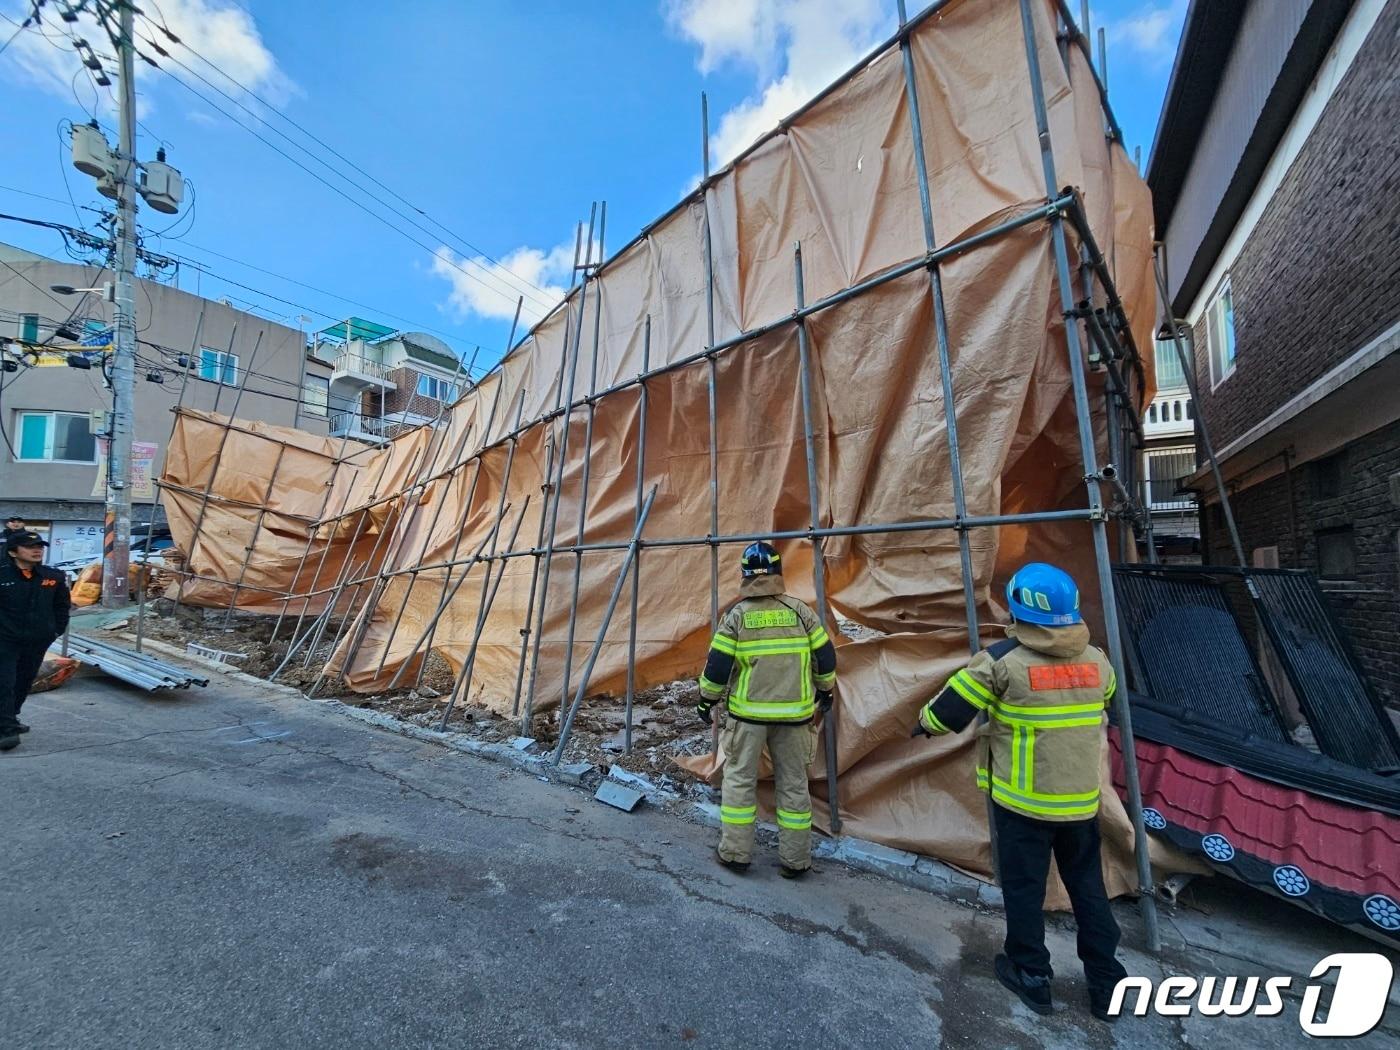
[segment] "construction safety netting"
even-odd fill
[[[600,266],[441,419],[374,448],[199,412],[180,411],[167,457],[162,496],[174,536],[187,557],[182,601],[285,616],[303,625],[346,619],[329,668],[360,693],[412,679],[430,649],[459,670],[471,660],[470,701],[503,712],[547,712],[572,699],[610,602],[646,495],[656,486],[636,560],[636,619],[628,576],[584,692],[620,694],[631,662],[637,689],[700,672],[711,629],[712,550],[717,552],[720,609],[738,597],[737,556],[748,536],[778,532],[789,590],[815,603],[800,327],[805,327],[815,491],[828,613],[862,626],[861,639],[839,638],[837,768],[845,830],[989,874],[985,800],[973,787],[974,735],[910,741],[916,710],[969,655],[948,421],[955,411],[973,592],[983,644],[1001,638],[1001,587],[1024,560],[1051,560],[1077,574],[1091,621],[1098,627],[1098,592],[1070,355],[1054,238],[1065,236],[1076,300],[1120,301],[1132,342],[1150,347],[1153,311],[1150,196],[1120,144],[1108,137],[1099,92],[1085,55],[1057,39],[1058,7],[1044,0],[1029,4],[1056,182],[1048,186],[1020,5],[1014,0],[960,0],[918,21],[907,37],[924,151],[916,156],[905,55],[896,40]],[[1104,762],[1106,863],[1110,892],[1134,889],[1131,828]],[[1101,459],[1108,441],[1103,372],[1089,371],[1086,387]],[[829,777],[820,757],[811,770],[819,825]],[[1080,263],[1090,230],[1106,264],[1098,276]],[[938,343],[943,324],[954,404],[945,401]],[[925,170],[935,251],[926,238],[919,167]],[[806,308],[799,319],[794,250],[800,243]],[[1134,398],[1151,398],[1151,362],[1144,361]],[[1066,189],[1082,209],[1081,224],[1067,221]]]

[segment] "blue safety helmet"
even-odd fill
[[[1045,563],[1029,563],[1018,570],[1008,582],[1006,592],[1011,614],[1016,621],[1049,626],[1066,626],[1082,622],[1078,590],[1073,578],[1061,569]]]
[[[741,571],[743,579],[764,575],[776,575],[781,573],[780,556],[776,548],[767,542],[757,541],[745,548],[741,558]]]

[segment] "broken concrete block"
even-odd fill
[[[646,793],[654,792],[658,789],[652,782],[615,764],[609,768],[609,778],[634,786]]]
[[[721,827],[720,807],[714,803],[701,802],[693,805],[693,811],[699,822],[713,828]]]
[[[596,768],[590,763],[586,762],[565,763],[556,768],[557,779],[561,782],[577,786],[581,786],[584,780]]]
[[[635,789],[619,783],[610,779],[605,779],[596,792],[594,798],[604,803],[629,813],[635,809],[645,797],[643,793]]]
[[[1000,887],[989,884],[978,884],[978,903],[991,907],[1003,907],[1003,896]]]
[[[518,751],[526,751],[535,744],[535,738],[523,737],[518,736],[511,739],[510,743],[511,747]]]

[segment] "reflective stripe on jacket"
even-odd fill
[[[989,715],[986,727],[979,731],[981,743],[977,773],[978,786],[1004,807],[1041,820],[1079,820],[1094,816],[1098,810],[1104,707],[1116,692],[1116,676],[1105,653],[1088,643],[1089,632],[1082,624],[1062,627],[1016,624],[1008,629],[1009,639],[977,654],[920,713],[921,724],[932,734],[962,731],[981,711]]]
[[[835,649],[819,618],[804,602],[785,594],[781,576],[760,576],[743,581],[740,600],[723,616],[711,645],[705,669],[699,680],[701,695],[711,703],[726,698],[729,714],[743,721],[767,723],[802,723],[814,718],[817,691],[831,691],[836,683]]]

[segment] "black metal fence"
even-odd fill
[[[1114,567],[1115,584],[1135,687],[1160,707],[1175,708],[1192,719],[1209,721],[1223,731],[1291,743],[1290,722],[1305,719],[1322,754],[1353,766],[1380,773],[1400,770],[1400,739],[1354,655],[1347,637],[1311,573],[1299,570],[1139,565]]]

